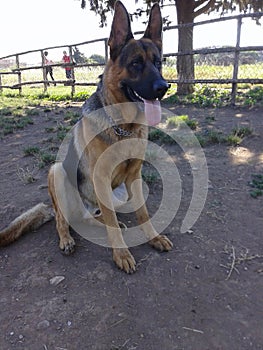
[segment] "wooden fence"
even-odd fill
[[[100,66],[104,66],[108,59],[108,53],[107,38],[102,38],[96,40],[88,41],[71,45],[65,45],[49,47],[42,49],[28,51],[7,56],[0,58],[0,93],[5,89],[18,89],[21,95],[23,86],[28,85],[32,85],[43,84],[43,89],[46,93],[50,82],[48,81],[44,61],[44,51],[48,51],[54,49],[67,48],[72,62],[74,62],[74,57],[73,50],[82,46],[102,42],[104,49],[104,57],[105,63],[72,63],[72,78],[65,80],[55,80],[54,83],[67,85],[71,85],[71,94],[74,95],[76,86],[93,86],[98,85],[96,81],[89,82],[77,81],[75,72],[80,68],[87,67],[90,69]],[[234,46],[193,50],[189,52],[164,52],[164,58],[176,58],[183,55],[209,55],[219,53],[231,53],[234,55],[233,66],[233,73],[231,78],[223,79],[195,79],[182,81],[185,83],[194,84],[198,83],[207,84],[231,84],[232,88],[231,96],[232,104],[235,104],[238,84],[242,83],[257,84],[263,84],[263,79],[249,76],[242,78],[238,78],[238,73],[240,61],[240,53],[245,52],[263,52],[263,46],[253,46],[241,47],[240,42],[242,26],[242,20],[249,17],[259,20],[263,15],[263,13],[256,13],[252,14],[248,14],[226,17],[189,24],[180,25],[165,27],[163,31],[168,31],[173,30],[178,31],[179,26],[200,26],[223,21],[236,20],[236,45]],[[42,64],[33,66],[27,66],[23,67],[21,64],[23,54],[40,53],[42,60]],[[33,69],[42,70],[42,79],[35,81],[22,81],[22,74],[27,70]],[[9,85],[2,84],[2,78],[6,75],[15,75],[17,78],[17,83]],[[1,68],[1,63],[11,59],[14,57],[15,67],[9,70]],[[165,76],[169,83],[177,84],[179,80],[170,78]],[[65,67],[64,63],[54,63],[50,67]],[[135,35],[141,34],[144,32],[136,32]]]

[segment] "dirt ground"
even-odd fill
[[[174,244],[173,251],[159,254],[147,244],[130,249],[138,263],[137,272],[131,275],[119,271],[112,262],[110,249],[95,245],[73,232],[78,247],[72,257],[60,254],[54,220],[34,232],[27,234],[11,245],[0,250],[0,308],[1,312],[0,349],[59,350],[176,350],[263,350],[262,314],[263,286],[263,248],[262,239],[263,217],[263,196],[252,198],[248,184],[253,174],[263,174],[263,108],[248,109],[240,108],[205,109],[192,107],[170,106],[175,114],[185,114],[198,121],[198,127],[204,134],[210,130],[227,134],[235,127],[247,127],[253,130],[252,135],[246,137],[239,146],[212,143],[204,147],[209,173],[208,194],[204,208],[197,222],[187,233],[180,233],[181,224],[192,195],[192,172],[178,145],[166,147],[176,157],[183,188],[183,194],[179,209],[174,220],[165,231]],[[32,116],[35,123],[1,139],[0,168],[1,180],[0,227],[4,227],[19,214],[41,201],[49,202],[46,186],[47,165],[39,170],[34,157],[25,156],[24,148],[34,144],[45,148],[49,141],[46,130],[61,121],[66,111],[78,111],[79,105],[53,105],[49,112],[40,106],[38,115]],[[161,185],[157,180],[150,185],[149,210],[154,213],[162,196]],[[36,181],[25,184],[26,175],[32,172]]]

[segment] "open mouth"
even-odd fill
[[[122,88],[124,92],[126,97],[132,102],[136,103],[140,102],[144,104],[144,109],[146,120],[149,126],[153,126],[157,124],[161,121],[161,107],[160,102],[158,99],[148,100],[143,98],[136,93],[133,89],[126,85],[123,85],[123,88]]]
[[[143,98],[137,94],[134,90],[127,85],[125,83],[122,88],[124,92],[126,97],[132,102],[142,102],[143,104]]]

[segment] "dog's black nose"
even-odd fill
[[[165,94],[166,93],[170,86],[165,80],[161,79],[160,79],[156,81],[155,82],[153,85],[153,89],[156,94],[157,98],[161,99]]]

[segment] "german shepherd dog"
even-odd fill
[[[139,40],[135,40],[131,31],[129,15],[123,4],[118,0],[115,5],[114,17],[108,44],[110,48],[110,57],[96,91],[84,104],[82,118],[76,125],[65,158],[61,161],[56,162],[50,169],[48,177],[48,189],[53,205],[56,221],[56,225],[60,240],[60,249],[66,254],[73,252],[75,243],[69,231],[70,222],[79,216],[87,217],[87,213],[106,226],[108,242],[112,248],[114,262],[121,269],[128,273],[135,271],[136,263],[125,242],[116,214],[116,199],[118,190],[126,191],[127,199],[133,202],[138,222],[150,244],[159,251],[169,251],[172,247],[171,241],[165,236],[157,233],[150,220],[143,196],[141,176],[141,171],[148,135],[148,125],[156,125],[161,119],[160,99],[164,96],[169,86],[161,75],[162,49],[162,20],[159,5],[154,3],[150,13],[149,22],[143,37]],[[17,238],[28,227],[34,227],[50,218],[47,207],[41,204],[16,220],[16,223],[5,230],[5,234],[0,233],[0,244],[6,244]]]

